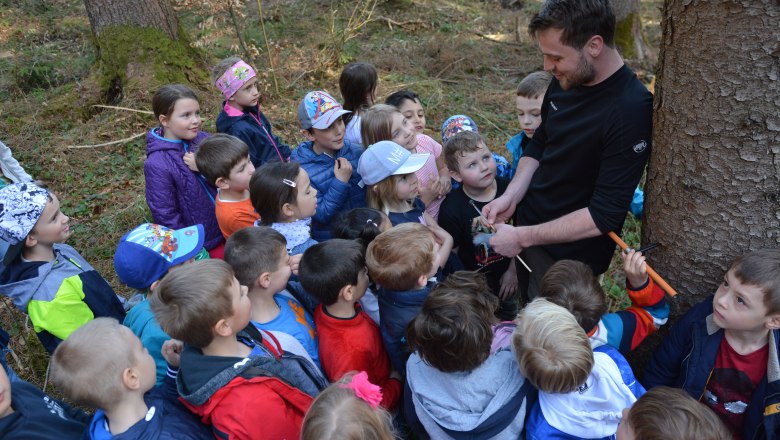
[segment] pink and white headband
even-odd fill
[[[224,74],[215,82],[215,86],[221,91],[226,100],[230,98],[248,81],[256,76],[256,73],[254,69],[242,60],[239,60],[224,72]]]

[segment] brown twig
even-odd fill
[[[494,38],[480,32],[476,31],[472,31],[472,33],[480,37],[492,42],[511,46],[516,47],[523,47],[523,45],[517,43],[498,40]]]
[[[93,107],[107,108],[112,109],[123,110],[127,111],[153,115],[154,113],[151,111],[134,109],[130,108],[117,106],[103,105],[93,105]]]
[[[392,26],[395,25],[395,26],[404,27],[410,25],[416,25],[418,24],[426,28],[430,25],[426,22],[421,20],[411,20],[400,22],[394,20],[390,18],[383,16],[379,16],[372,19],[371,21],[383,21],[387,23],[390,30],[393,30]]]
[[[105,143],[90,145],[83,145],[73,146],[73,145],[66,147],[69,149],[79,149],[94,148],[112,145],[117,144],[124,143],[142,136],[146,134],[145,130],[144,132],[139,133],[130,137],[118,140]]]

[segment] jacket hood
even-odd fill
[[[190,145],[196,145],[204,138],[208,136],[208,134],[200,130],[193,141],[171,140],[163,137],[163,127],[156,127],[149,131],[146,138],[147,144],[147,156],[154,152],[165,151],[172,151],[179,152],[183,155]]]
[[[90,265],[85,265],[80,256],[72,247],[62,244],[54,244],[55,259],[50,262],[20,262],[6,267],[0,276],[0,288],[2,292],[13,300],[15,306],[27,314],[27,303],[42,289],[41,285],[47,282],[47,276],[56,266],[67,265],[74,267],[73,273],[81,272],[69,261],[64,261],[68,258],[78,261],[84,270],[91,270]]]
[[[442,372],[424,363],[417,353],[412,354],[407,364],[407,379],[416,411],[418,415],[422,412],[442,427],[452,431],[467,432],[476,430],[493,415],[508,405],[524,384],[525,380],[519,372],[514,355],[509,349],[502,349],[491,355],[479,368],[469,372]],[[517,374],[506,374],[513,370]]]
[[[599,352],[594,352],[594,364],[593,369],[586,382],[577,390],[567,393],[539,393],[539,403],[544,417],[551,426],[570,435],[581,438],[601,438],[610,436],[616,433],[622,414],[622,410],[631,406],[637,399],[627,385],[623,383],[621,372],[612,358],[607,354]]]

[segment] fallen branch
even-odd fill
[[[151,111],[141,110],[123,107],[116,106],[100,105],[93,105],[93,107],[107,108],[114,109],[123,110],[140,113],[153,115],[154,113]]]
[[[127,138],[100,144],[90,145],[85,145],[71,146],[66,147],[69,149],[79,149],[94,148],[112,145],[117,144],[124,143],[142,136],[146,134],[146,132],[142,132]]]
[[[472,31],[472,33],[480,37],[492,42],[511,46],[516,47],[523,47],[523,45],[518,43],[498,40],[480,32],[474,31]]]
[[[420,20],[412,20],[401,22],[396,21],[390,18],[382,16],[374,18],[369,21],[383,21],[387,23],[390,30],[393,30],[392,26],[395,25],[395,26],[404,27],[410,25],[420,25],[423,27],[428,27],[428,23],[424,21]]]

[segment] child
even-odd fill
[[[314,317],[319,333],[319,346],[323,368],[330,381],[338,381],[345,373],[356,370],[368,372],[368,379],[381,387],[383,394],[381,405],[388,410],[394,410],[399,401],[401,394],[400,374],[391,370],[389,358],[383,346],[379,328],[362,310],[358,302],[366,292],[369,283],[363,248],[359,242],[341,239],[333,239],[314,246],[306,251],[300,263],[300,278],[304,289],[316,297],[321,303],[315,311]]]
[[[366,254],[366,263],[370,277],[380,286],[377,293],[380,301],[380,329],[384,343],[394,369],[402,374],[406,371],[405,366],[409,353],[406,346],[405,332],[408,323],[418,314],[425,299],[436,283],[435,277],[448,258],[453,244],[452,238],[428,216],[429,221],[427,227],[419,223],[404,223],[380,234],[369,244]]]
[[[382,396],[382,390],[376,385],[370,383],[366,372],[361,372],[346,376],[323,391],[312,404],[304,419],[301,440],[339,439],[356,440],[360,439],[383,440],[395,440],[390,414],[379,406]]]
[[[609,345],[625,354],[633,350],[649,335],[666,323],[669,315],[669,307],[665,300],[665,294],[647,275],[643,254],[631,250],[623,254],[627,293],[632,305],[625,310],[607,314],[606,296],[589,266],[582,262],[571,260],[561,260],[553,264],[544,275],[540,289],[540,296],[569,310],[587,333],[594,349],[603,345]]]
[[[13,156],[10,148],[0,141],[0,188],[12,183],[30,182],[34,179],[30,176]],[[0,237],[0,254],[4,255],[9,246],[8,242]],[[0,260],[0,273],[5,268]]]
[[[648,391],[636,401],[632,407],[623,410],[622,418],[616,434],[616,440],[664,440],[668,439],[691,440],[729,440],[733,438],[724,424],[714,413],[679,389],[660,386]]]
[[[454,273],[433,289],[425,300],[421,310],[408,327],[409,344],[414,351],[407,364],[408,391],[405,395],[406,418],[421,438],[475,438],[516,439],[520,437],[533,388],[520,374],[508,337],[497,343],[499,329],[514,329],[513,323],[497,326],[494,314],[499,302],[491,293],[482,274],[462,271]]]
[[[0,189],[0,237],[11,244],[3,259],[5,269],[0,276],[0,290],[12,299],[17,308],[28,315],[43,346],[50,353],[77,328],[96,317],[105,316],[121,319],[125,316],[122,302],[111,287],[93,267],[74,249],[64,243],[70,236],[69,218],[60,211],[60,201],[53,193],[42,187],[31,182],[10,184]]]
[[[339,78],[339,86],[344,102],[344,109],[352,112],[344,116],[344,123],[346,127],[345,140],[349,143],[360,147],[364,146],[361,134],[361,118],[364,112],[374,104],[378,82],[378,75],[375,67],[371,64],[363,62],[352,62],[345,66]]]
[[[359,184],[360,177],[353,170],[357,168],[358,161],[363,150],[360,145],[344,140],[344,118],[350,114],[327,93],[320,91],[308,92],[298,107],[298,116],[303,133],[307,140],[299,145],[293,152],[292,160],[300,163],[302,168],[306,170],[311,180],[311,185],[317,190],[319,207],[312,220],[312,237],[318,241],[329,240],[333,221],[338,213],[354,208],[365,206],[365,191]]]
[[[437,219],[441,203],[451,189],[451,182],[449,171],[442,155],[442,145],[424,133],[426,121],[423,108],[418,95],[410,91],[402,90],[392,94],[385,100],[385,104],[394,106],[409,122],[416,135],[417,145],[415,152],[431,153],[435,161],[435,165],[430,158],[425,167],[417,173],[422,186],[427,187],[431,174],[437,175],[440,187],[440,196],[435,198],[426,208],[427,212]]]
[[[291,274],[290,257],[287,251],[285,238],[276,230],[266,227],[245,228],[233,235],[226,245],[225,259],[232,267],[240,284],[247,287],[251,306],[250,322],[259,329],[286,333],[298,340],[315,366],[319,369],[320,365],[317,334],[315,322],[311,315],[293,295],[285,289]]]
[[[357,208],[342,214],[336,224],[333,234],[335,238],[339,238],[359,241],[365,250],[370,243],[381,233],[391,228],[392,224],[387,215],[380,211],[370,208]],[[363,310],[372,320],[378,324],[380,323],[379,309],[378,299],[376,295],[377,286],[369,280],[369,287],[364,295],[359,301]]]
[[[136,227],[121,238],[114,256],[114,269],[121,282],[140,292],[140,301],[130,309],[123,322],[142,342],[152,355],[157,366],[157,384],[161,386],[166,376],[167,365],[161,351],[165,341],[171,339],[156,322],[147,299],[148,294],[167,273],[173,267],[193,261],[203,246],[204,234],[202,224],[178,230],[173,230],[160,225],[145,223]]]
[[[255,210],[261,216],[256,225],[270,226],[280,232],[286,240],[287,251],[292,255],[300,254],[317,242],[312,239],[310,230],[311,220],[317,209],[317,190],[312,187],[307,172],[296,162],[289,163],[269,163],[258,168],[250,180],[250,197]]]
[[[614,348],[603,346],[596,350],[592,350],[587,336],[570,312],[544,298],[537,298],[524,308],[519,315],[517,329],[513,337],[513,343],[520,371],[539,391],[538,401],[532,407],[526,422],[527,435],[529,439],[557,438],[562,439],[613,439],[621,418],[622,409],[634,403],[645,391],[636,380],[628,363]]]
[[[198,168],[210,184],[214,185],[217,189],[215,214],[221,231],[226,241],[235,232],[243,228],[252,226],[259,218],[252,205],[249,192],[249,182],[255,169],[250,159],[247,145],[239,139],[230,135],[218,134],[208,138],[202,142],[196,156],[196,161]]]
[[[510,153],[512,158],[511,169],[511,175],[513,175],[523,151],[533,136],[535,131],[541,123],[541,110],[543,98],[552,79],[552,75],[548,72],[544,71],[537,71],[528,75],[520,81],[517,88],[515,102],[517,117],[522,131],[507,142],[506,147]]]
[[[154,114],[161,125],[150,131],[147,137],[147,157],[144,163],[144,169],[146,200],[155,223],[174,229],[180,229],[197,224],[202,224],[205,232],[204,245],[212,257],[221,257],[224,243],[224,239],[219,229],[214,210],[216,189],[206,182],[204,178],[190,169],[184,161],[184,155],[193,151],[209,134],[200,131],[202,123],[198,98],[190,89],[183,85],[176,84],[164,86],[156,92],[152,100]]]
[[[360,159],[358,166],[358,172],[361,177],[361,183],[367,186],[367,192],[366,197],[368,206],[381,211],[388,215],[393,225],[408,222],[419,222],[424,211],[424,206],[418,197],[418,180],[414,173],[423,167],[430,154],[413,154],[391,141],[381,141],[370,146]]]
[[[493,156],[478,133],[470,131],[463,131],[453,136],[445,145],[444,156],[453,179],[461,184],[446,197],[440,212],[439,223],[453,238],[457,254],[464,266],[468,270],[479,270],[485,274],[491,291],[501,300],[497,315],[502,320],[514,320],[518,310],[516,268],[514,259],[501,256],[490,247],[489,240],[492,235],[492,230],[483,224],[478,210],[491,201],[503,194],[509,184],[508,180],[496,176],[496,165]]]
[[[470,131],[480,133],[476,124],[470,117],[464,115],[454,115],[445,120],[441,128],[441,132],[442,142],[444,145],[456,134],[463,131]],[[496,163],[496,175],[511,181],[511,170],[509,162],[502,156],[495,153],[491,153]],[[453,189],[458,185],[453,183]]]
[[[278,136],[272,135],[272,126],[260,109],[256,73],[254,69],[238,57],[230,57],[223,60],[212,69],[212,80],[225,99],[222,110],[217,118],[216,124],[218,132],[232,135],[242,140],[249,148],[251,162],[256,168],[269,161],[277,161],[288,162],[290,157],[290,148],[280,140]]]
[[[679,387],[711,408],[729,428],[732,434],[743,439],[770,438],[776,436],[780,413],[776,409],[780,399],[780,361],[778,354],[780,343],[780,249],[766,249],[748,253],[734,261],[714,295],[690,309],[673,327],[654,354],[644,373],[644,384],[651,388],[660,385]]]
[[[98,318],[86,324],[76,331],[58,347],[53,356],[51,369],[52,381],[70,399],[80,404],[98,409],[83,439],[110,439],[173,438],[186,434],[187,438],[207,440],[213,438],[208,427],[204,425],[178,401],[175,384],[180,347],[173,341],[166,344],[162,352],[169,365],[169,372],[163,387],[155,387],[155,365],[154,360],[138,338],[127,328],[110,318]]]
[[[298,438],[304,415],[311,403],[312,399],[324,386],[306,363],[289,363],[271,336],[258,339],[257,330],[249,324],[251,309],[246,286],[240,286],[227,262],[216,260],[197,261],[171,271],[161,282],[150,299],[152,309],[162,328],[173,337],[182,341],[185,345],[181,355],[181,368],[177,378],[177,386],[183,403],[205,423],[211,424],[215,435],[224,438]]]
[[[428,213],[432,215],[437,214],[441,199],[449,192],[451,185],[448,171],[442,159],[440,146],[431,146],[428,141],[421,145],[418,141],[418,136],[415,130],[397,107],[380,104],[373,107],[365,114],[362,124],[362,130],[364,145],[371,145],[383,141],[392,141],[414,154],[429,154],[428,158],[422,167],[414,172],[420,184],[420,198]],[[426,208],[435,204],[435,208],[429,209]]]

